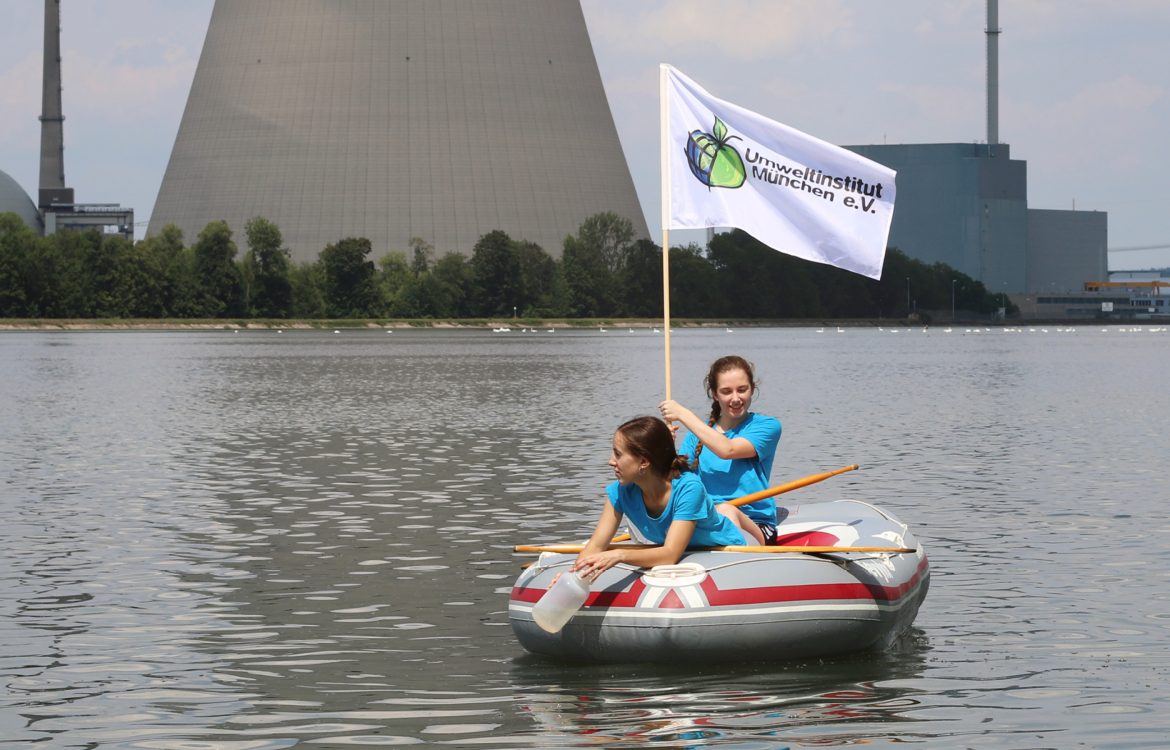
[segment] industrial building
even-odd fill
[[[898,195],[888,244],[925,263],[944,263],[982,283],[990,293],[1012,294],[1012,299],[1083,291],[1085,282],[1108,279],[1106,212],[1042,209],[1028,207],[1026,161],[1011,158],[1010,146],[999,141],[998,104],[998,12],[996,0],[987,0],[987,142],[848,146],[853,151],[896,170]]]
[[[0,212],[15,212],[31,228],[48,236],[62,230],[97,229],[108,234],[119,234],[132,242],[134,238],[134,210],[110,203],[76,203],[73,189],[66,186],[64,163],[64,123],[60,47],[60,0],[44,0],[44,31],[40,166],[38,198],[35,204],[10,176],[0,171]]]
[[[514,239],[533,241],[555,257],[588,216],[607,210],[630,220],[640,236],[649,236],[610,111],[578,0],[331,0],[252,0],[216,3],[172,153],[148,227],[148,235],[174,223],[190,244],[210,221],[223,220],[238,234],[252,217],[261,216],[277,224],[295,261],[312,261],[329,244],[350,236],[370,239],[375,255],[407,250],[415,236],[433,245],[439,254],[454,251],[470,254],[481,235],[501,229]]]
[[[1029,208],[1027,198],[1027,162],[1011,158],[1008,144],[943,144],[920,144],[849,146],[852,151],[897,170],[898,199],[888,243],[921,262],[946,264],[983,283],[989,292],[1014,294],[1080,290],[1085,281],[1107,279],[1107,213]]]

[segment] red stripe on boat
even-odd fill
[[[884,602],[897,602],[919,585],[929,564],[924,556],[910,580],[899,586],[868,585],[863,583],[813,584],[755,587],[721,590],[709,575],[700,585],[710,606],[724,606],[798,601],[863,599]],[[584,606],[619,608],[636,608],[645,585],[639,576],[629,590],[620,592],[599,591],[590,593]],[[513,587],[511,600],[536,603],[547,589]],[[672,589],[656,608],[684,608],[685,606]]]
[[[612,592],[604,590],[590,593],[584,606],[627,607],[636,607],[646,586],[641,576],[637,576],[634,582],[627,591]]]
[[[589,593],[583,606],[616,607],[636,607],[639,599],[646,586],[639,575],[628,590],[615,592],[603,590]],[[543,596],[548,588],[530,587],[517,587],[513,586],[510,596],[511,601],[535,603]]]

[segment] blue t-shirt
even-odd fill
[[[652,517],[647,511],[641,490],[636,484],[623,485],[616,480],[607,487],[607,495],[612,506],[641,532],[646,539],[655,544],[664,544],[669,526],[675,520],[696,521],[695,529],[688,546],[697,547],[745,544],[745,539],[739,528],[730,520],[718,512],[699,479],[694,473],[687,472],[672,481],[670,498],[660,516]]]
[[[734,428],[723,433],[729,439],[743,437],[753,444],[757,457],[746,459],[722,459],[705,446],[699,457],[698,474],[706,490],[716,504],[766,489],[769,485],[772,467],[782,430],[781,423],[773,417],[749,412],[748,416]],[[755,522],[776,523],[775,501],[768,498],[739,507]],[[691,460],[699,443],[694,433],[687,433],[679,452]]]

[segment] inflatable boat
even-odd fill
[[[604,572],[591,586],[584,604],[559,632],[545,632],[533,619],[532,610],[558,574],[568,571],[577,554],[545,552],[519,575],[510,593],[509,620],[519,643],[529,652],[553,657],[593,661],[790,660],[885,648],[911,627],[929,586],[929,566],[925,551],[903,523],[886,511],[855,500],[779,507],[778,551],[689,550],[677,564],[646,569],[619,565]],[[850,551],[859,549],[900,551]]]

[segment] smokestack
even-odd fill
[[[998,126],[998,37],[1001,32],[998,26],[998,5],[997,0],[987,0],[986,6],[987,12],[987,25],[986,29],[987,47],[986,56],[987,74],[987,142],[990,147],[999,143]]]
[[[65,187],[63,156],[63,125],[60,46],[60,0],[45,0],[43,79],[41,126],[41,154],[38,204],[43,210],[54,203],[73,203],[72,190]]]

